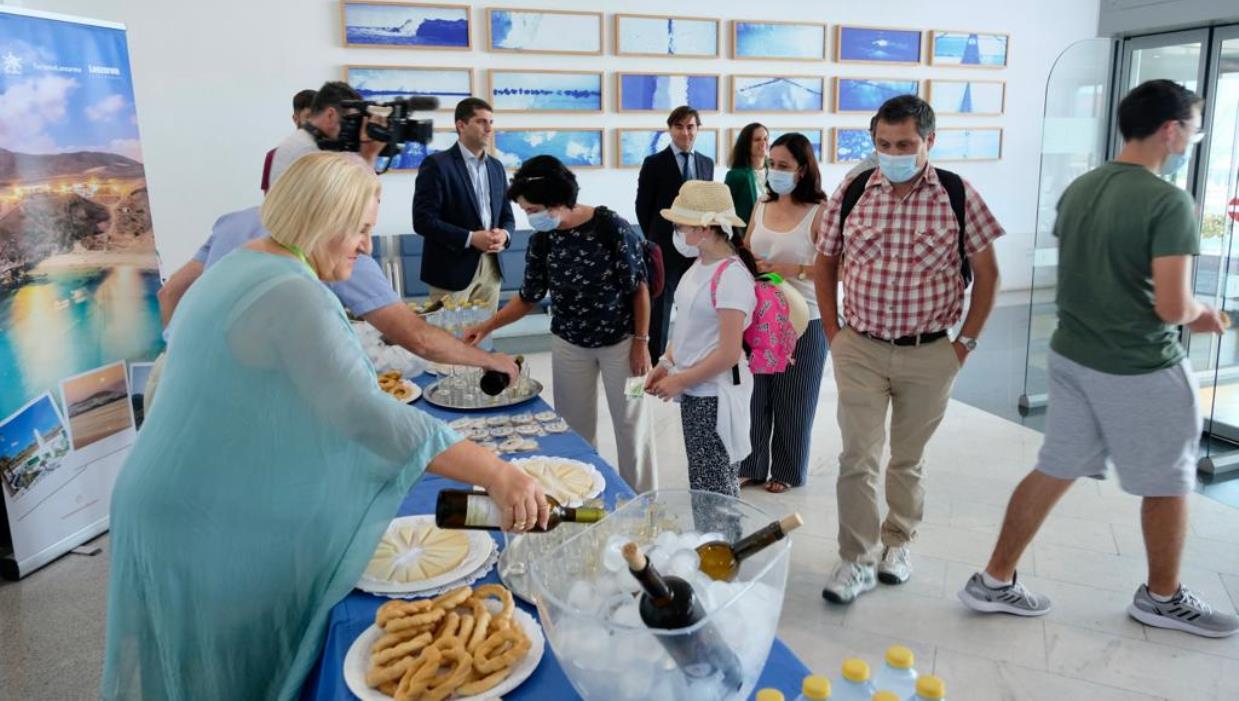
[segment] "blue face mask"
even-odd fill
[[[1164,176],[1172,176],[1182,169],[1187,163],[1189,159],[1189,151],[1181,153],[1171,153],[1159,169],[1160,174]]]
[[[767,184],[773,192],[781,196],[789,194],[794,190],[798,180],[796,171],[772,170],[767,171]]]
[[[884,176],[892,183],[904,183],[915,177],[921,168],[917,163],[917,155],[889,155],[878,151],[877,155],[879,168]]]
[[[530,213],[527,216],[530,225],[535,231],[544,232],[554,230],[560,225],[561,221],[560,217],[552,214],[547,210],[541,210],[541,211]]]

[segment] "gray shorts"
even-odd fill
[[[1197,383],[1186,359],[1177,365],[1151,373],[1135,375],[1117,375],[1095,371],[1050,350],[1048,360],[1049,392],[1045,435],[1036,469],[1054,478],[1102,477],[1113,463],[1122,490],[1138,496],[1183,496],[1193,489],[1202,419],[1197,399]]]

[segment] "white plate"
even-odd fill
[[[468,697],[450,696],[448,701],[485,701],[498,698],[514,690],[533,673],[539,664],[544,653],[545,639],[538,622],[522,609],[516,608],[513,613],[513,620],[520,625],[531,642],[530,651],[513,669],[511,674],[502,682],[490,690],[478,695]],[[369,687],[364,681],[370,657],[369,649],[382,633],[382,629],[372,624],[351,645],[344,659],[343,672],[347,688],[362,701],[392,701],[390,697],[375,689]]]
[[[591,479],[593,483],[591,491],[585,497],[567,502],[563,506],[574,507],[581,506],[584,500],[595,498],[603,492],[606,485],[605,480],[601,473],[590,463],[553,456],[543,455],[537,455],[521,458],[510,459],[509,462],[523,469],[523,463],[533,460],[546,460],[561,463],[568,463],[585,472]]]
[[[407,404],[411,404],[422,396],[423,392],[420,386],[408,380],[402,380],[402,384],[413,392],[412,397],[405,402]]]
[[[496,548],[495,540],[486,531],[467,530],[462,531],[469,539],[469,552],[454,569],[432,578],[404,583],[376,579],[363,574],[356,587],[369,593],[378,594],[412,594],[440,587],[463,578],[481,567]],[[404,525],[418,527],[434,524],[435,519],[434,515],[413,515],[394,519],[388,527],[389,532]]]

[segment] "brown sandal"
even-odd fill
[[[765,480],[761,480],[754,478],[744,477],[739,479],[739,487],[743,488],[762,485],[765,484]]]
[[[789,484],[775,480],[770,480],[766,482],[764,487],[767,492],[774,494],[778,494],[786,492],[791,488]]]

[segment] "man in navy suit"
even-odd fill
[[[457,301],[482,302],[492,313],[497,309],[502,273],[497,254],[509,246],[516,221],[506,194],[507,184],[505,170],[499,161],[485,152],[493,127],[492,107],[483,100],[470,96],[457,104],[454,115],[458,141],[453,147],[425,158],[417,175],[413,204],[413,231],[425,238],[421,275],[436,300],[449,297]]]
[[[714,160],[693,151],[700,124],[699,112],[688,106],[679,106],[671,113],[667,121],[672,145],[645,159],[640,171],[636,199],[636,217],[646,237],[659,245],[663,256],[665,271],[665,286],[661,297],[651,300],[650,334],[649,345],[651,361],[656,364],[665,350],[674,295],[681,277],[693,261],[679,254],[672,243],[673,224],[659,215],[660,210],[670,208],[684,181],[696,179],[713,180]]]

